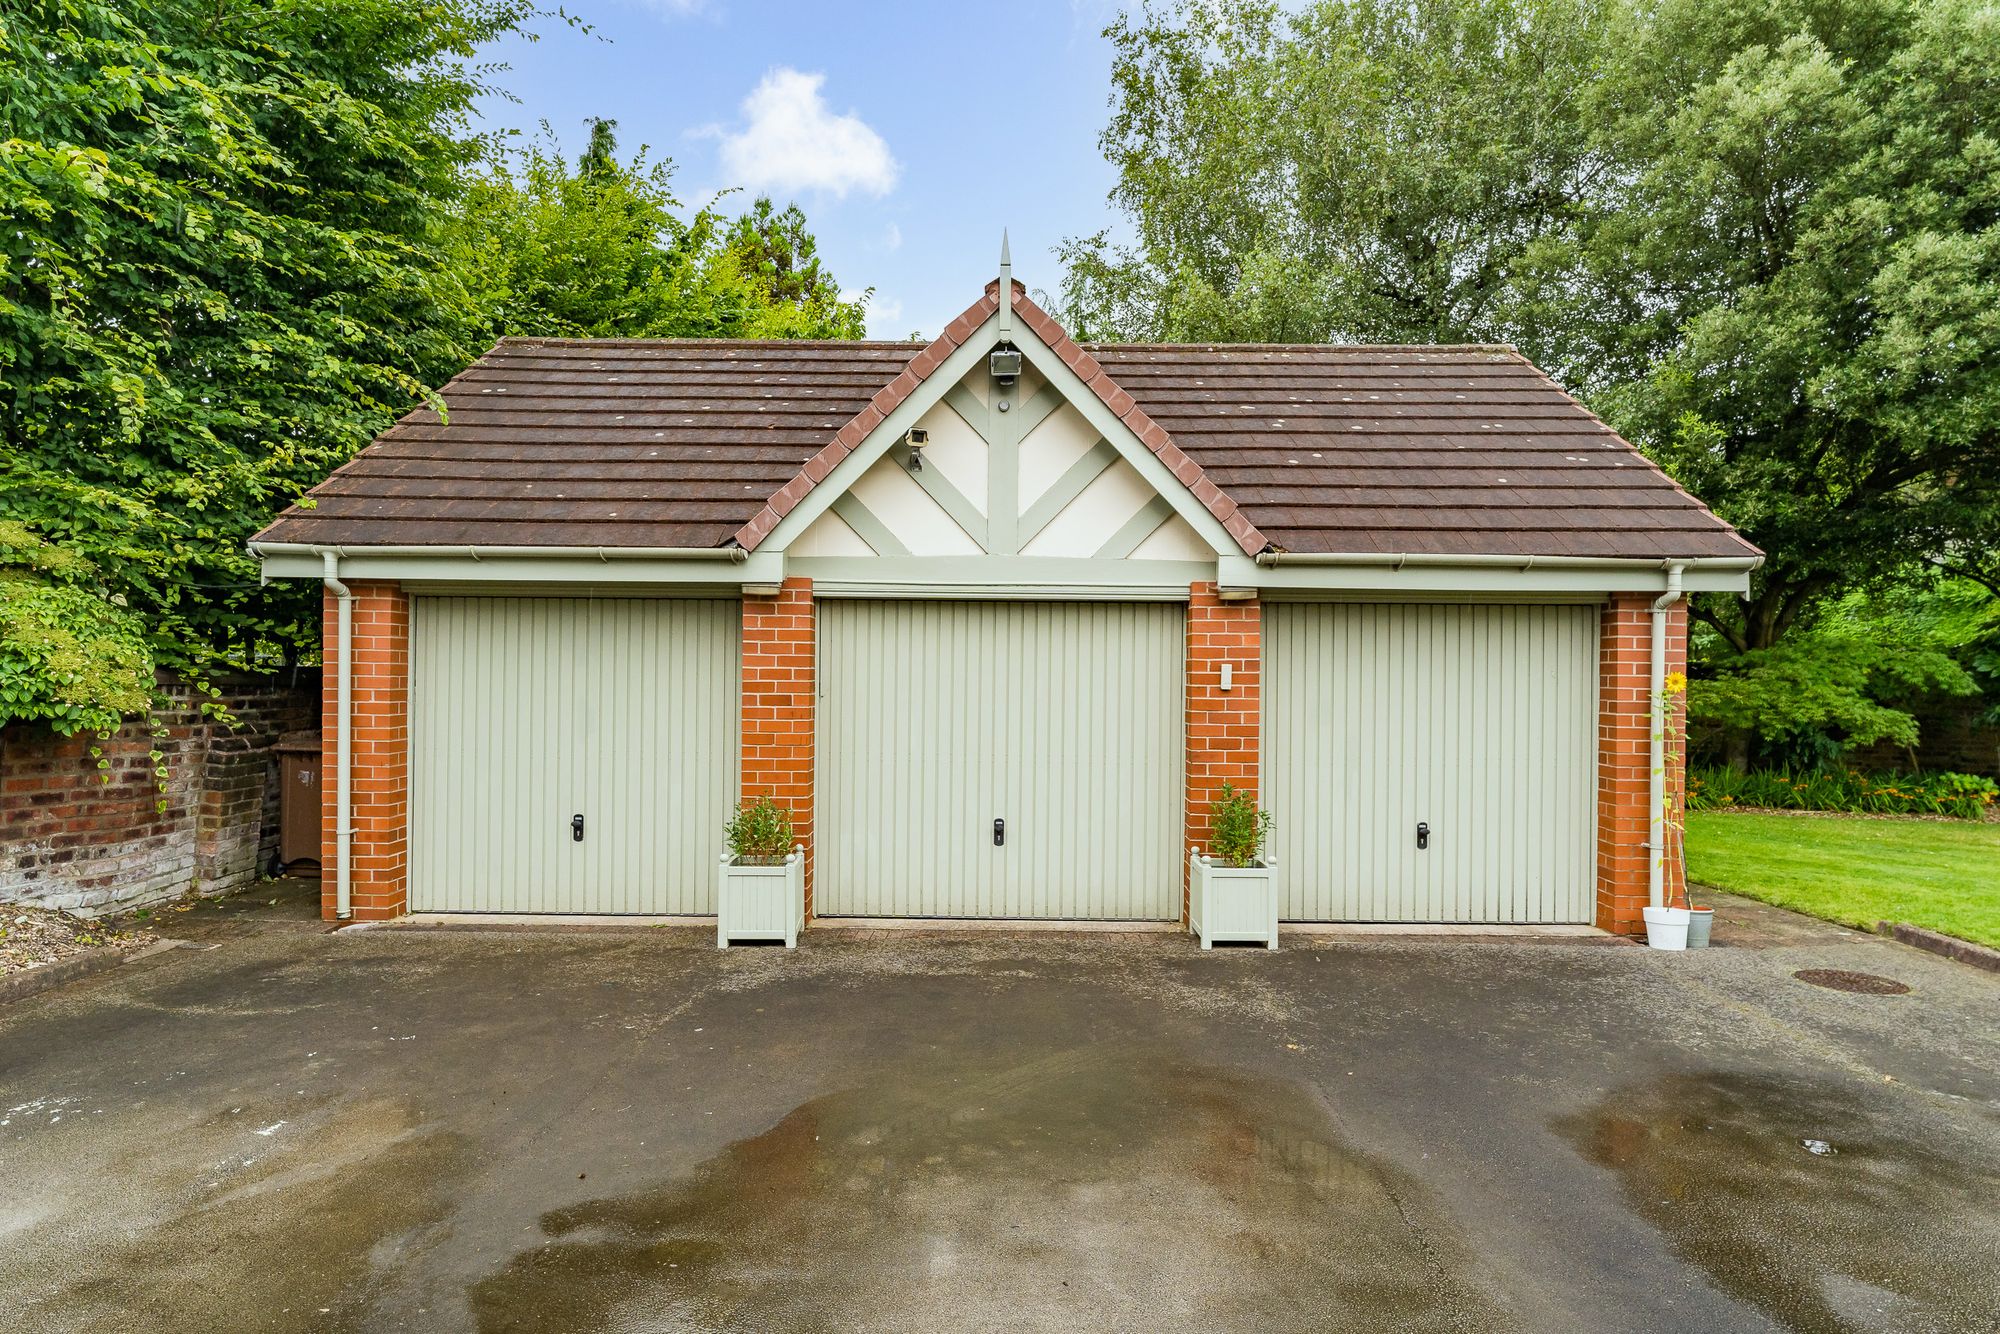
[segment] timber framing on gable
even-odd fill
[[[808,464],[738,536],[758,554],[785,553],[829,511],[876,556],[896,564],[953,553],[916,554],[854,491],[884,461],[924,493],[986,559],[1029,562],[1016,569],[1060,574],[1062,558],[1036,557],[1027,550],[1078,497],[1122,462],[1152,494],[1134,506],[1094,549],[1069,558],[1077,565],[1130,560],[1148,538],[1176,517],[1200,540],[1202,560],[1142,561],[1191,568],[1202,563],[1211,579],[1216,558],[1262,550],[1261,537],[1149,419],[1138,422],[1160,445],[1143,440],[1127,418],[1144,416],[1062,330],[1014,287],[1014,302],[1000,303],[998,282]],[[907,433],[941,406],[970,428],[985,448],[983,496],[976,501],[940,467],[911,468]],[[1024,504],[1020,495],[1022,444],[1066,407],[1093,439],[1052,481]],[[1004,344],[1021,350],[1034,375],[1005,391],[984,381],[988,353]],[[857,554],[837,558],[845,571],[864,558]],[[883,576],[900,577],[916,571],[884,567]],[[1257,547],[1247,548],[1238,530],[1250,533]]]

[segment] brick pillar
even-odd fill
[[[1255,795],[1259,792],[1261,644],[1261,608],[1257,600],[1220,600],[1215,583],[1197,583],[1190,586],[1185,684],[1185,755],[1182,920],[1186,923],[1188,911],[1185,859],[1188,847],[1207,849],[1211,823],[1209,810],[1224,781]],[[1221,669],[1225,663],[1233,670],[1229,691],[1221,689]]]
[[[1601,621],[1600,659],[1597,926],[1626,935],[1644,933],[1641,910],[1648,904],[1650,808],[1649,795],[1651,594],[1616,595],[1605,604]],[[1685,671],[1687,622],[1684,604],[1670,610],[1667,622],[1667,672]],[[1684,885],[1684,864],[1678,840],[1671,838],[1664,885],[1670,901]],[[1684,765],[1669,761],[1668,790],[1678,800],[1684,777]]]
[[[746,596],[742,602],[740,752],[740,792],[745,799],[768,795],[791,812],[797,840],[806,847],[806,910],[810,919],[813,903],[813,846],[816,640],[811,579],[787,578],[776,597]]]
[[[353,920],[384,920],[407,912],[409,781],[408,736],[409,692],[409,600],[397,583],[351,580],[353,652],[351,742],[352,844],[351,897]],[[336,912],[336,832],[338,692],[338,601],[328,592],[323,598],[322,917],[332,919]]]

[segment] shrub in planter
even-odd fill
[[[1211,856],[1204,856],[1198,848],[1190,849],[1190,928],[1205,950],[1219,940],[1257,942],[1276,950],[1278,930],[1278,889],[1276,864],[1263,850],[1272,828],[1272,816],[1258,808],[1253,797],[1225,782],[1211,808]]]
[[[791,814],[766,796],[740,803],[725,825],[726,850],[720,856],[717,887],[718,947],[726,947],[734,940],[779,940],[794,948],[803,922],[804,892],[804,849],[794,842]]]

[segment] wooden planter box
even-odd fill
[[[1191,893],[1189,927],[1206,950],[1216,942],[1258,942],[1273,950],[1278,949],[1278,883],[1275,862],[1266,858],[1249,867],[1233,867],[1203,856],[1198,849],[1190,849],[1189,868]]]
[[[717,947],[726,948],[735,940],[777,940],[794,949],[804,918],[804,850],[800,844],[777,865],[742,865],[725,851],[718,864]]]

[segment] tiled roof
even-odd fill
[[[1756,551],[1511,348],[1078,345],[1017,290],[1016,311],[1228,529],[1245,551],[1667,557],[1744,556]],[[997,283],[934,343],[507,339],[443,388],[449,425],[427,408],[410,413],[257,536],[258,540],[351,546],[408,545],[696,548],[755,544],[997,306]]]
[[[1213,345],[1092,346],[1091,353],[1279,548],[1309,553],[1546,555],[1608,557],[1722,557],[1755,555],[1758,551],[1511,347],[1434,347]]]

